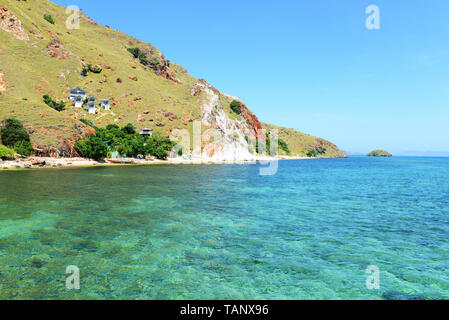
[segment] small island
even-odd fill
[[[370,157],[393,157],[391,156],[393,155],[388,152],[384,150],[375,150],[371,152],[367,155]]]

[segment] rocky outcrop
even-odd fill
[[[165,57],[162,53],[159,53],[159,58],[153,60],[149,62],[149,66],[154,70],[156,74],[163,77],[176,83],[180,83],[180,82],[176,77],[173,71],[170,69],[168,60]]]
[[[253,129],[244,119],[240,120],[231,119],[224,110],[220,102],[219,95],[210,87],[202,83],[201,85],[205,101],[202,106],[202,124],[212,129],[206,131],[203,135],[202,140],[203,142],[201,154],[197,151],[193,153],[194,158],[204,160],[220,160],[224,161],[247,160],[254,160],[256,157],[249,152],[249,147],[245,137],[253,135]]]
[[[12,34],[15,37],[20,40],[29,40],[29,36],[28,35],[25,31],[22,23],[15,15],[10,12],[7,8],[0,6],[0,28],[7,32]]]
[[[266,138],[262,130],[262,125],[258,119],[249,109],[244,103],[237,98],[234,97],[234,99],[240,102],[241,110],[241,115],[246,121],[250,127],[252,132],[252,136],[257,138],[261,140],[265,140]]]
[[[3,71],[0,70],[0,95],[1,93],[6,91],[6,84],[7,84],[5,80],[4,79],[4,75]]]
[[[59,60],[65,60],[69,59],[70,54],[62,45],[58,39],[54,38],[51,38],[53,39],[49,42],[44,51],[45,55],[55,58]]]

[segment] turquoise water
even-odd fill
[[[0,299],[449,299],[449,158],[375,158],[355,157],[347,159],[282,161],[276,176],[258,176],[260,165],[244,165],[113,167],[0,172]],[[65,288],[66,268],[71,264],[80,268],[81,289],[75,292]],[[371,264],[380,268],[380,290],[367,290],[365,270]]]

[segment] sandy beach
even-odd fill
[[[12,160],[0,161],[0,169],[28,169],[47,168],[70,167],[112,166],[143,165],[166,164],[179,164],[177,165],[191,164],[195,165],[200,164],[238,164],[275,161],[278,160],[310,159],[302,157],[289,157],[283,156],[281,157],[259,157],[249,160],[237,160],[233,161],[215,160],[205,160],[201,159],[187,160],[180,158],[176,158],[164,160],[146,160],[126,158],[124,159],[107,159],[99,161],[81,158],[60,158],[34,157]]]

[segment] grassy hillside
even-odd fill
[[[297,130],[274,126],[276,125],[263,124],[263,128],[268,131],[271,129],[275,129],[278,130],[279,139],[286,142],[290,151],[290,156],[302,156],[304,157],[308,155],[309,150],[315,150],[320,147],[326,148],[326,152],[320,156],[327,157],[343,157],[344,155],[338,148],[336,145],[326,140],[296,131]],[[284,151],[280,149],[279,152],[282,155],[287,155]]]
[[[81,18],[80,29],[70,30],[66,28],[66,9],[46,0],[0,0],[0,11],[4,7],[0,22],[0,120],[10,116],[22,120],[32,135],[32,141],[42,146],[58,146],[64,139],[75,141],[87,132],[88,128],[78,120],[84,118],[92,120],[96,126],[104,127],[108,124],[115,123],[121,126],[131,122],[138,128],[153,128],[156,132],[166,136],[175,128],[184,128],[192,132],[192,119],[201,119],[201,95],[196,96],[192,94],[195,84],[201,81],[189,75],[185,69],[172,62],[168,62],[160,51],[150,44],[142,42],[118,31],[99,25],[83,14]],[[74,109],[72,103],[67,100],[69,89],[80,86],[99,99],[109,99],[113,102],[111,111],[100,110],[98,115],[90,115],[85,110]],[[41,99],[45,93],[55,99],[67,101],[66,111],[58,112],[45,105]],[[289,137],[285,139],[287,143],[292,144],[291,150],[299,153],[303,142],[303,135],[289,130]],[[146,54],[149,65],[142,65],[127,49],[137,47]],[[228,96],[220,94],[222,104],[229,115],[234,118],[240,118],[228,108],[231,100]],[[89,65],[101,67],[101,73],[90,72],[84,77],[81,71]],[[44,15],[51,15],[55,23],[53,24],[44,19]],[[309,137],[307,144],[311,145],[317,142],[315,138]],[[7,90],[1,88],[2,80]]]

